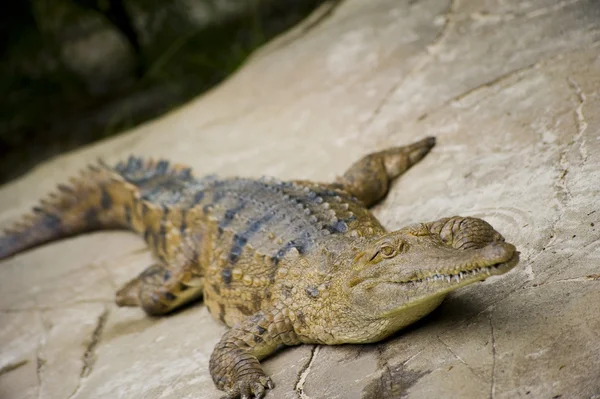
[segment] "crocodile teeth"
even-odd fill
[[[484,273],[487,275],[491,275],[492,266],[496,269],[497,265],[486,267],[481,267],[467,271],[462,271],[455,274],[449,274],[447,275],[440,273],[437,271],[432,275],[417,281],[431,281],[435,282],[439,281],[446,282],[461,282],[464,278]]]

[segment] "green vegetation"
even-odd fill
[[[0,100],[0,182],[13,178],[44,158],[117,133],[163,113],[209,89],[235,71],[257,47],[298,22],[314,9],[323,0],[241,0],[237,2],[212,0],[52,0],[29,0],[3,5],[0,11],[2,61],[0,65],[0,87],[4,95]]]

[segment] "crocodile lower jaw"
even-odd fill
[[[454,274],[450,274],[436,273],[421,279],[415,279],[398,282],[395,284],[426,283],[466,283],[484,280],[488,277],[495,275],[500,275],[505,273],[512,269],[518,262],[519,258],[519,252],[515,252],[513,256],[508,261],[487,266],[481,267],[466,271],[462,271]]]

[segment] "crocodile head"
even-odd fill
[[[503,237],[482,219],[455,217],[435,222],[415,225],[390,233],[385,234],[370,242],[355,256],[347,284],[352,302],[367,317],[389,320],[394,331],[419,319],[437,307],[449,292],[464,286],[484,280],[491,276],[503,274],[510,270],[518,263],[519,253],[513,245],[505,242]]]

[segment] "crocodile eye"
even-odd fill
[[[396,253],[396,252],[395,248],[390,245],[385,245],[381,247],[379,252],[380,252],[381,255],[386,258],[390,258],[394,256]]]

